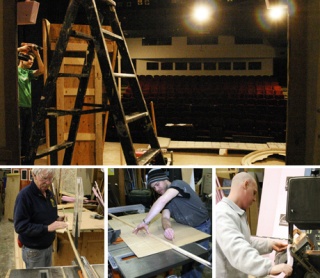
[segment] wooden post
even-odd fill
[[[157,135],[156,119],[155,117],[154,104],[152,100],[150,103],[152,117],[152,121],[155,133]]]
[[[126,205],[126,203],[125,196],[126,196],[124,180],[125,180],[124,173],[125,169],[118,169],[119,173],[119,178],[118,182],[119,188],[120,201],[120,205],[122,206]]]

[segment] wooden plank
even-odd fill
[[[95,129],[96,125],[98,124],[102,125],[102,122],[96,123],[97,119],[95,114],[89,114],[85,115],[82,115],[79,126],[77,140],[73,153],[72,164],[75,165],[102,165],[102,153],[96,151],[96,144],[101,142],[97,136],[101,136],[101,132],[97,133]],[[64,78],[63,87],[61,87],[64,103],[63,105],[65,110],[73,109],[74,105],[77,88],[79,81],[73,78]],[[64,58],[64,65],[63,63],[64,72],[80,73],[84,59],[80,58]],[[95,63],[91,71],[88,87],[94,94],[90,96],[86,95],[84,101],[87,103],[97,103],[96,98],[100,93],[94,88],[96,82],[94,81],[96,74],[95,75],[97,68]],[[71,116],[65,116],[64,119],[63,126],[58,126],[58,130],[64,127],[64,133],[68,134],[71,121]],[[74,96],[68,93],[73,90]],[[84,109],[90,109],[85,107]]]
[[[73,154],[72,165],[95,165],[96,163],[96,156],[101,154],[96,154],[95,151],[95,145],[96,145],[94,141],[76,141],[75,146]]]
[[[138,225],[144,219],[147,214],[136,214],[132,215],[118,217],[132,225],[131,227],[117,220],[109,220],[109,224],[112,228],[116,230],[121,229],[121,237],[135,254],[139,258],[171,249],[172,247],[148,235],[144,232],[140,232],[136,235],[132,232],[133,230],[132,226],[134,227]],[[149,226],[149,230],[151,234],[170,243],[172,243],[176,246],[182,246],[194,242],[208,238],[210,235],[197,230],[191,227],[177,223],[173,220],[171,220],[173,228],[175,232],[175,237],[173,241],[169,241],[164,238],[162,225],[161,222],[161,214],[155,217]]]
[[[96,134],[94,133],[78,133],[76,139],[78,141],[94,141],[96,138]],[[65,133],[64,135],[64,139],[67,140],[68,136],[68,133]]]
[[[94,116],[94,131],[96,136],[95,139],[95,151],[94,149],[95,157],[95,165],[103,165],[103,155],[104,143],[105,139],[103,130],[104,126],[102,113],[95,113]],[[98,59],[95,59],[93,63],[95,71],[94,74],[94,83],[93,85],[95,92],[100,92],[95,94],[94,102],[95,104],[99,104],[103,103],[103,99],[102,96],[103,92],[102,79],[102,75],[99,64]]]
[[[62,90],[64,90],[63,92],[65,96],[76,96],[77,94],[77,88],[65,88]],[[94,88],[87,88],[86,95],[87,96],[93,96],[95,95],[95,91]]]
[[[79,254],[86,257],[90,264],[104,264],[104,230],[89,230],[87,231],[82,231],[78,240],[78,246]],[[74,260],[75,256],[72,250],[68,237],[66,233],[58,233],[57,238],[55,242],[57,245],[53,254],[53,266],[60,266],[71,265],[72,261]]]
[[[90,264],[104,264],[104,220],[100,220],[91,218],[90,216],[96,213],[83,209],[82,214],[82,220],[80,224],[80,236],[78,239],[78,251],[80,255],[86,257]],[[56,251],[53,255],[54,266],[70,265],[75,256],[70,242],[69,237],[63,230],[58,230],[56,243],[59,248],[56,248]],[[64,214],[69,224],[68,226],[68,230],[72,230],[72,225],[74,217],[73,213],[73,209],[64,209]],[[58,215],[62,215],[61,211]]]
[[[90,232],[86,232],[82,233],[82,238],[81,255],[86,257],[88,261],[92,264],[94,263],[97,264],[104,264],[104,232],[102,231],[92,231]],[[103,220],[99,220],[102,221],[103,223]]]
[[[56,93],[56,105],[57,109],[65,110],[65,100],[63,94],[64,86],[64,82],[62,78],[58,78],[57,80]],[[62,128],[64,125],[65,120],[64,118],[66,117],[58,117],[57,120],[57,144],[62,144],[64,141],[64,129]],[[58,164],[62,166],[65,151],[64,150],[58,152]],[[62,73],[64,72],[64,68],[65,67],[61,66],[60,71]]]
[[[80,227],[80,231],[102,230],[104,230],[105,224],[104,226],[104,221],[103,219],[101,220],[91,218],[90,216],[96,214],[95,212],[92,212],[85,209],[83,209],[82,214],[82,221]],[[65,215],[67,218],[67,222],[72,223],[73,223],[73,210],[66,210],[65,208]],[[70,231],[72,229],[72,225],[70,224],[69,223],[69,227]],[[60,212],[59,215],[61,214]]]
[[[50,40],[53,45],[52,49],[55,49],[55,44],[58,40],[62,24],[50,24]],[[75,50],[84,45],[86,50],[87,43],[84,41],[77,38],[71,37],[68,44],[68,47],[70,47],[70,50]],[[91,33],[89,25],[87,25],[73,24],[72,29],[77,31],[80,32],[90,35]],[[114,43],[106,38],[106,42],[108,49],[109,53],[110,52],[114,51]],[[109,26],[102,26],[102,28],[108,30],[108,31],[112,31],[111,27]]]
[[[67,51],[86,51],[87,49],[87,44],[81,43],[82,42],[76,43],[69,42],[67,46]],[[113,43],[111,42],[107,42],[106,44],[109,52],[111,53],[116,51]],[[52,49],[55,49],[56,45],[56,43],[51,43],[50,45]]]
[[[20,247],[19,247],[17,242],[18,238],[18,235],[15,231],[14,233],[14,242],[15,256],[15,268],[18,269],[23,269],[25,268],[25,264],[22,258],[22,251]]]
[[[79,254],[77,249],[73,241],[73,239],[69,230],[67,228],[67,233],[69,240],[71,246],[75,256],[78,264],[81,269],[83,277],[86,278],[88,278],[88,276],[85,269]]]
[[[78,131],[80,134],[77,138],[76,146],[73,153],[72,164],[77,165],[103,165],[103,151],[105,135],[102,113],[93,113],[95,114],[82,115]],[[79,82],[77,78],[58,78],[57,83],[57,109],[66,110],[73,108]],[[93,63],[88,86],[86,91],[85,102],[95,104],[101,104],[103,91],[102,84],[102,76],[98,60],[96,58]],[[44,60],[45,68],[48,69],[48,51],[55,49],[57,40],[58,40],[62,24],[50,24],[48,20],[43,20],[43,32]],[[61,73],[80,73],[84,62],[84,58],[68,57],[64,57],[60,70]],[[69,132],[71,116],[63,116],[57,118],[57,143],[60,144],[65,141],[65,132]],[[87,42],[76,38],[71,37],[67,47],[67,51],[87,51]],[[86,25],[80,25],[74,24],[72,29],[83,33],[90,34],[90,26]],[[107,48],[110,53],[117,53],[116,43],[106,39]],[[65,150],[58,152],[58,164],[62,164],[64,154]],[[113,55],[112,61],[113,67],[115,67],[116,55]],[[111,31],[111,26],[103,26],[104,29]],[[49,143],[49,134],[47,130],[46,137]],[[88,135],[84,135],[86,132]]]
[[[127,197],[125,186],[126,186],[125,183],[126,179],[125,178],[125,171],[127,170],[123,169],[119,168],[120,169],[115,169],[115,171],[119,171],[119,178],[118,182],[119,186],[119,192],[120,204],[121,206],[125,206],[126,204],[126,195]]]
[[[6,219],[13,220],[14,214],[14,207],[16,198],[20,190],[20,174],[18,173],[15,173],[11,174],[7,174],[7,180],[5,194],[5,205],[4,218]]]

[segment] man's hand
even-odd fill
[[[30,46],[26,44],[22,44],[21,47],[18,47],[17,51],[23,53],[23,54],[27,54],[31,49],[31,48]]]
[[[287,243],[274,241],[272,247],[272,249],[276,251],[277,252],[281,252],[287,249],[288,244]]]
[[[292,270],[292,267],[290,265],[286,264],[283,263],[283,264],[274,265],[271,269],[270,274],[273,275],[277,275],[283,272],[286,276],[291,276],[293,268]]]
[[[56,221],[52,223],[48,226],[48,232],[53,232],[59,229],[63,229],[68,227],[68,223],[63,221]]]
[[[57,221],[68,221],[67,217],[65,216],[58,216]]]
[[[174,238],[174,230],[171,228],[166,228],[164,232],[164,234],[165,238],[169,240],[173,240]]]
[[[140,230],[146,229],[144,230],[146,230],[147,234],[149,234],[148,225],[146,223],[142,222],[133,230],[133,233],[137,234],[139,231]]]

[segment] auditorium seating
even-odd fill
[[[147,76],[139,76],[139,82],[147,104],[153,101],[154,103],[158,135],[169,137],[174,140],[184,135],[175,129],[176,134],[166,127],[167,123],[177,124],[181,123],[192,124],[193,131],[188,133],[186,140],[230,141],[241,138],[254,138],[262,143],[268,140],[279,142],[285,142],[286,122],[286,100],[283,93],[283,89],[274,76]],[[131,88],[127,86],[123,93],[123,100],[128,103],[128,109],[130,109],[130,100],[133,96]],[[193,138],[189,137],[191,133]]]

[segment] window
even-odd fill
[[[247,38],[239,37],[235,37],[235,44],[263,44],[263,39],[259,38]]]
[[[233,65],[233,70],[246,70],[246,62],[234,62]]]
[[[161,38],[157,38],[147,37],[148,38],[143,38],[142,40],[142,44],[143,46],[148,45],[171,45],[172,43],[172,38],[170,37]]]
[[[158,70],[159,68],[159,64],[156,62],[147,62],[147,70]]]
[[[161,70],[173,70],[173,63],[171,62],[163,62],[165,63],[161,63]]]
[[[218,65],[219,70],[231,70],[231,62],[219,62]]]
[[[216,63],[214,62],[204,62],[204,70],[216,70]]]
[[[189,65],[189,69],[192,70],[201,70],[201,63],[199,62],[191,62]]]
[[[178,70],[187,70],[187,63],[185,62],[178,62],[176,63],[175,64],[175,69]]]
[[[211,45],[218,44],[218,37],[210,36],[197,36],[195,37],[187,37],[187,45]]]
[[[262,65],[261,62],[249,62],[248,65],[248,69],[251,70],[260,70],[262,69]]]
[[[25,169],[21,170],[21,180],[27,180],[28,177],[27,172],[29,172]]]

